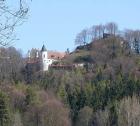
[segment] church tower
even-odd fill
[[[42,70],[44,71],[48,71],[48,65],[49,67],[48,60],[48,53],[46,48],[45,45],[43,45],[41,50],[42,60]]]

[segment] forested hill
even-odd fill
[[[55,42],[71,45],[70,43],[62,42],[72,40],[68,37],[73,36],[76,30],[81,27],[87,22],[86,26],[99,19],[105,22],[110,17],[120,22],[122,27],[127,25],[131,27],[140,27],[135,22],[140,20],[137,15],[139,7],[138,0],[130,2],[129,1],[125,2],[114,2],[102,0],[98,3],[97,0],[92,2],[86,1],[83,4],[81,0],[67,2],[63,0],[52,2],[45,0],[40,1],[34,0],[0,0],[0,126],[140,126],[140,30],[135,30],[127,29],[123,31],[119,29],[117,23],[111,22],[104,24],[94,25],[88,28],[84,29],[76,35],[75,42],[77,46],[75,50],[71,52],[67,49],[66,53],[55,52],[50,55],[44,45],[40,54],[40,50],[32,48],[28,53],[28,57],[23,57],[22,53],[14,47],[9,47],[20,37],[20,46],[24,44],[26,49],[27,47],[33,45],[39,45],[43,38],[50,40],[52,45],[59,45]],[[22,24],[27,21],[28,17],[31,20],[20,30],[16,29]],[[33,5],[31,5],[30,1],[34,1]],[[128,14],[131,16],[127,16],[123,14]],[[122,15],[118,13],[122,11]],[[51,64],[49,68],[47,64]],[[102,18],[99,18],[101,13]],[[123,23],[126,19],[126,24]]]
[[[67,55],[60,63],[63,64],[72,64],[85,63],[84,67],[77,67],[73,69],[51,69],[47,72],[40,72],[32,71],[29,77],[24,68],[25,64],[23,59],[19,52],[15,48],[11,48],[3,49],[6,53],[3,53],[4,57],[7,57],[7,53],[10,55],[10,59],[1,60],[0,68],[1,72],[0,79],[1,79],[0,88],[0,122],[1,126],[45,126],[43,125],[52,126],[130,126],[128,125],[138,126],[140,122],[140,105],[139,101],[140,85],[140,57],[137,52],[137,48],[131,49],[127,41],[120,37],[110,36],[112,37],[103,38],[95,40],[89,44],[83,46],[77,47],[75,51]],[[27,82],[27,76],[31,80]],[[9,68],[9,63],[11,65]]]

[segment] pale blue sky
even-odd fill
[[[24,53],[26,53],[28,49],[35,48],[41,48],[42,44],[45,44],[48,50],[52,50],[65,51],[67,48],[74,49],[75,45],[74,46],[74,41],[76,34],[80,32],[82,29],[87,28],[93,25],[100,24],[100,23],[104,24],[111,21],[115,22],[119,25],[120,29],[130,28],[131,29],[140,29],[140,0],[32,0],[33,2],[31,3],[30,10],[29,19],[23,24],[25,25],[20,26],[17,31],[17,35],[20,40],[14,43],[14,46],[23,50]]]

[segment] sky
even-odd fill
[[[32,0],[32,3],[28,6],[30,6],[30,10],[28,18],[24,24],[18,28],[16,32],[17,36],[20,39],[17,41],[12,45],[19,49],[21,49],[24,54],[30,49],[33,48],[41,49],[42,45],[44,44],[48,50],[66,51],[67,47],[71,50],[72,50],[76,47],[74,43],[75,38],[78,33],[82,30],[98,24],[105,24],[109,22],[116,22],[121,30],[126,29],[140,29],[140,18],[139,14],[140,10],[140,0]]]

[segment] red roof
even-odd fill
[[[64,58],[66,54],[65,52],[61,52],[53,51],[48,51],[48,58],[51,59],[55,59],[56,60]]]
[[[48,59],[50,59],[59,60],[64,58],[66,54],[65,52],[49,51],[48,52]],[[34,58],[36,57],[32,58],[28,58],[27,57],[26,62],[30,64],[39,63],[40,62],[40,58]],[[41,56],[41,55],[40,54],[40,56]]]

